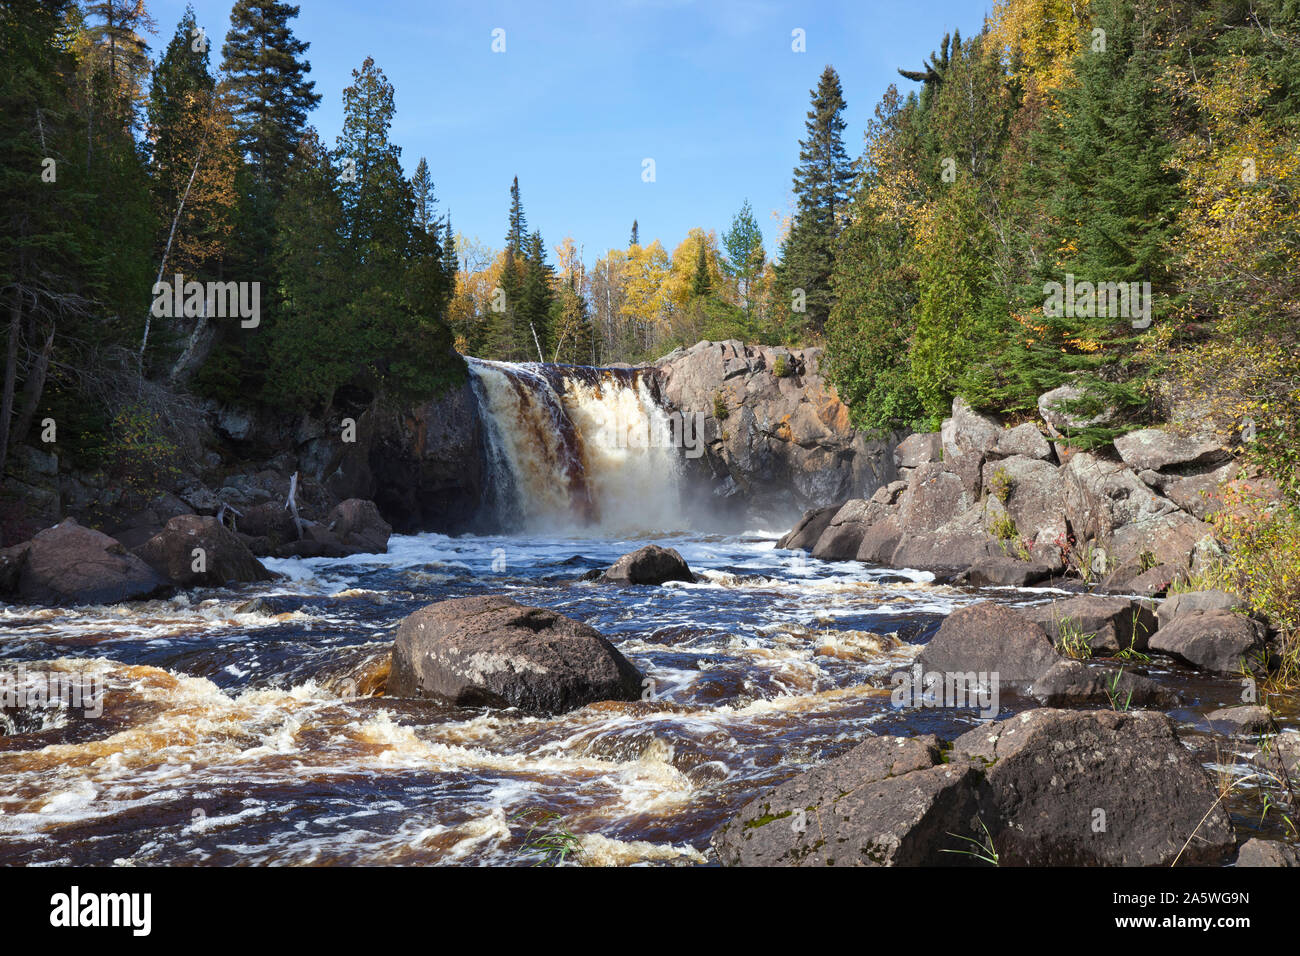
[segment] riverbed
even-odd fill
[[[1062,595],[1051,589],[967,589],[934,584],[930,574],[818,561],[776,548],[777,531],[757,530],[735,535],[679,534],[631,537],[414,535],[392,537],[388,553],[342,559],[266,560],[282,577],[272,584],[183,593],[169,599],[109,607],[0,610],[0,666],[73,675],[103,687],[102,714],[52,704],[39,712],[0,711],[0,864],[152,865],[535,864],[561,860],[544,845],[565,847],[565,863],[696,865],[710,863],[709,839],[721,824],[758,793],[876,733],[957,736],[983,720],[976,708],[897,707],[891,697],[891,674],[905,669],[951,610],[980,599],[1027,605]],[[381,682],[393,631],[404,616],[432,601],[498,592],[584,620],[605,634],[647,677],[642,701],[597,703],[567,714],[545,717],[371,696]],[[1240,835],[1284,836],[1274,813],[1259,822],[1260,789],[1248,779],[1249,742],[1211,734],[1203,714],[1239,702],[1240,685],[1156,661],[1126,665],[1179,689],[1187,706],[1170,714],[1209,770],[1242,778],[1242,789],[1228,800]],[[700,578],[693,584],[630,588],[579,580],[650,540],[679,550]],[[1002,693],[999,718],[1037,704]]]

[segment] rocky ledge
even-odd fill
[[[870,495],[807,511],[778,547],[807,551],[823,560],[851,560],[933,572],[940,580],[981,585],[1031,585],[1069,572],[1097,582],[1103,590],[1158,596],[1221,551],[1207,518],[1223,505],[1222,489],[1249,482],[1257,493],[1270,493],[1268,482],[1255,482],[1241,472],[1229,448],[1167,429],[1148,428],[1119,437],[1111,448],[1082,451],[1070,447],[1062,434],[1087,423],[1070,420],[1058,407],[1072,396],[1063,388],[1041,398],[1042,422],[1006,427],[998,418],[975,412],[959,397],[939,432],[912,434],[894,446],[893,461],[898,477]]]

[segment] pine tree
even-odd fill
[[[752,287],[755,279],[762,273],[766,260],[761,230],[754,216],[750,203],[746,198],[741,209],[733,218],[730,227],[723,237],[723,246],[726,251],[725,272],[736,282],[739,299],[747,315],[753,310]]]
[[[333,158],[340,171],[340,191],[344,212],[345,233],[352,253],[359,263],[378,263],[399,259],[403,254],[413,214],[414,197],[400,167],[400,147],[390,142],[389,133],[395,112],[395,89],[371,57],[366,57],[361,67],[353,71],[353,83],[343,91],[344,123]]]
[[[778,276],[787,307],[791,307],[798,290],[802,292],[805,314],[791,314],[795,329],[805,325],[817,334],[823,329],[833,303],[830,281],[834,258],[834,246],[847,214],[848,193],[855,174],[854,165],[848,157],[843,142],[845,104],[838,75],[827,65],[812,96],[812,108],[807,114],[805,139],[801,140],[800,163],[794,174],[794,190],[797,206],[790,232],[783,247]]]
[[[414,195],[416,211],[416,224],[422,230],[426,232],[437,230],[438,225],[438,217],[436,213],[436,199],[434,195],[434,186],[425,157],[421,157],[411,182]]]
[[[638,221],[634,219],[631,229],[629,242],[629,246],[635,246],[639,245],[639,226]]]
[[[511,197],[508,232],[506,238],[506,248],[518,257],[525,249],[528,237],[526,217],[523,210],[518,180],[517,176],[513,179],[510,193]]]
[[[145,99],[146,80],[150,72],[149,47],[143,35],[154,32],[155,22],[148,12],[143,0],[98,0],[86,6],[87,25],[86,33],[92,45],[95,66],[106,74],[109,93],[108,102],[110,113],[125,129],[135,132],[138,126],[141,107]]]
[[[695,268],[692,278],[690,289],[691,298],[700,298],[708,296],[711,292],[712,286],[708,268],[708,252],[706,243],[702,240],[698,246]]]
[[[305,130],[307,114],[319,103],[320,96],[314,92],[314,83],[306,78],[312,67],[303,57],[310,44],[295,37],[289,22],[299,13],[299,7],[274,0],[236,0],[231,12],[231,26],[222,49],[222,68],[234,104],[233,108],[241,152],[248,157],[256,182],[275,196],[281,191],[283,180]]]
[[[554,298],[554,270],[546,261],[545,247],[540,232],[535,231],[528,238],[523,282],[520,294],[519,314],[520,326],[518,331],[524,337],[522,353],[537,357],[537,361],[545,361],[553,344],[552,336],[551,309]]]

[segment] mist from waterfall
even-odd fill
[[[602,534],[629,534],[682,530],[687,524],[681,511],[682,430],[657,399],[648,374],[642,370],[575,367],[467,359],[484,429],[488,469],[488,486],[485,505],[508,532],[590,528]]]

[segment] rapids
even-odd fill
[[[907,667],[949,611],[979,599],[1028,604],[1054,596],[1042,590],[964,589],[935,584],[928,574],[818,561],[775,548],[778,528],[723,535],[685,530],[680,448],[651,383],[638,370],[579,370],[473,362],[474,385],[489,429],[490,506],[515,534],[453,537],[433,533],[393,537],[387,554],[337,559],[265,560],[282,577],[269,585],[191,591],[148,603],[68,609],[0,607],[0,671],[80,679],[103,690],[100,715],[55,702],[19,711],[0,705],[0,864],[533,864],[541,859],[528,827],[554,814],[583,864],[693,864],[709,863],[709,838],[736,810],[766,788],[877,733],[956,735],[981,722],[975,710],[893,707],[890,674]],[[597,703],[553,718],[377,697],[393,632],[402,617],[432,601],[497,592],[589,622],[650,678],[643,701]],[[1179,687],[1190,706],[1172,714],[1208,765],[1233,774],[1242,763],[1199,729],[1207,710],[1237,701],[1238,685],[1158,664],[1134,668]],[[679,549],[701,580],[643,589],[584,582],[581,576],[650,541]],[[1233,796],[1234,819],[1243,833],[1259,825],[1257,806]],[[1036,705],[1003,693],[1001,717]]]

